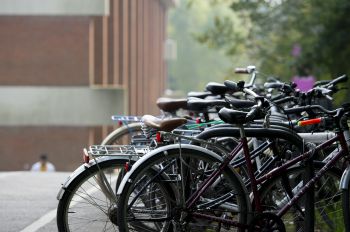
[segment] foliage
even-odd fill
[[[308,0],[211,0],[211,5],[226,5],[231,9],[233,14],[238,15],[240,25],[235,24],[235,18],[217,15],[213,26],[196,37],[198,42],[206,44],[211,48],[222,49],[233,58],[240,56],[244,53],[253,63],[258,65],[263,72],[276,75],[287,81],[293,76],[305,70],[319,79],[331,79],[350,71],[347,58],[350,54],[350,19],[346,14],[350,9],[350,0],[334,0],[330,1]],[[301,47],[301,53],[292,55],[292,51],[295,46]],[[191,7],[195,6],[200,0],[191,0]],[[243,27],[249,31],[245,34],[238,30]]]
[[[228,70],[233,70],[232,60],[225,53],[225,47],[220,48],[210,49],[204,44],[198,43],[195,38],[206,31],[219,26],[226,28],[227,31],[226,36],[220,38],[228,38],[233,31],[224,25],[221,25],[221,18],[217,15],[223,16],[229,23],[233,22],[232,13],[228,5],[218,5],[217,7],[210,5],[208,1],[200,1],[195,3],[188,0],[186,1],[182,0],[180,6],[169,11],[169,21],[168,34],[170,38],[176,41],[177,45],[177,59],[168,61],[169,76],[168,87],[173,90],[181,90],[183,95],[189,91],[202,91],[205,85],[210,81],[222,82],[226,78]],[[222,41],[222,44],[228,44],[228,41]],[[220,42],[216,41],[215,45]],[[244,55],[240,59],[244,59]]]

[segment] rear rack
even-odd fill
[[[129,122],[140,122],[142,117],[140,116],[133,116],[117,115],[112,115],[111,117],[113,121]]]
[[[85,155],[94,157],[105,156],[141,156],[146,154],[151,151],[150,147],[148,146],[143,146],[123,145],[91,145],[88,150],[84,150]]]

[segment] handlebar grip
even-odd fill
[[[339,83],[346,82],[347,82],[348,78],[346,74],[345,74],[341,76],[331,81],[330,81],[328,85],[335,85]]]
[[[284,84],[283,83],[273,82],[268,82],[264,84],[264,87],[267,88],[282,88]]]
[[[336,110],[331,111],[326,109],[323,107],[319,105],[310,105],[306,106],[296,107],[294,108],[286,109],[283,111],[287,114],[302,113],[300,112],[311,110],[318,110],[323,112],[327,114],[333,115],[337,114],[338,111]]]
[[[304,120],[298,122],[298,126],[302,126],[301,127],[305,126],[318,124],[322,122],[322,118],[316,118],[312,119]]]
[[[330,80],[319,80],[321,81],[316,81],[314,85],[314,87],[315,87],[328,84],[332,81]]]
[[[300,106],[302,107],[298,107],[286,109],[283,111],[287,114],[291,114],[300,113],[307,110],[308,109],[310,109],[304,106]]]
[[[249,72],[247,68],[235,68],[235,73],[240,74],[249,74]]]
[[[288,97],[281,98],[277,100],[274,101],[275,104],[280,105],[278,104],[283,104],[289,102],[291,102],[295,100],[295,97],[293,96],[286,96]]]
[[[239,89],[237,85],[238,84],[232,81],[226,80],[225,82],[224,80],[224,85],[231,90],[236,91],[240,90]]]
[[[331,90],[327,88],[321,87],[317,87],[315,88],[314,89],[314,90],[319,92],[319,93],[323,95],[321,96],[327,95],[332,93],[332,90]],[[318,96],[320,96],[319,94]]]

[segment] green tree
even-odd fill
[[[180,6],[169,11],[169,24],[168,33],[170,38],[176,41],[177,47],[177,59],[168,61],[169,88],[173,90],[181,90],[183,95],[189,91],[201,91],[209,81],[213,81],[222,82],[227,76],[228,71],[233,69],[232,59],[228,57],[223,48],[215,49],[210,49],[204,44],[198,43],[195,36],[215,27],[217,15],[226,16],[228,22],[234,21],[232,12],[227,5],[218,5],[213,7],[206,1],[197,1],[195,5],[191,5],[191,1],[181,1]],[[226,44],[227,40],[222,42]],[[231,32],[229,28],[227,32]]]
[[[307,66],[318,79],[330,79],[344,73],[349,73],[350,67],[347,63],[347,58],[350,54],[350,20],[347,14],[350,8],[350,0],[334,0],[330,1],[310,0],[217,0],[211,0],[211,5],[228,5],[232,11],[239,16],[241,27],[248,28],[248,34],[240,33],[239,27],[230,27],[234,30],[224,28],[228,25],[234,25],[234,17],[231,22],[227,17],[217,15],[216,24],[196,37],[199,42],[206,44],[210,47],[223,49],[234,59],[243,53],[264,72],[276,75],[287,81],[298,72],[298,68]],[[302,53],[298,56],[292,56],[291,51],[295,45],[299,45]],[[192,0],[192,6],[196,5],[201,0]]]

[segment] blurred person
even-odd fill
[[[314,85],[316,80],[314,76],[312,74],[311,76],[312,68],[311,64],[307,62],[308,63],[298,64],[297,62],[300,58],[302,54],[302,48],[300,44],[296,43],[295,45],[294,43],[291,53],[292,57],[294,57],[295,66],[297,74],[293,77],[292,78],[292,82],[296,83],[299,90],[303,92],[306,92],[313,88],[313,84]],[[305,54],[306,60],[310,60],[311,59],[311,55],[309,54]]]
[[[38,172],[54,172],[55,170],[55,166],[50,162],[48,160],[47,154],[43,154],[40,156],[40,160],[32,165],[31,170],[31,171]]]
[[[315,85],[316,78],[312,75],[311,74],[311,67],[308,65],[304,65],[297,68],[298,74],[299,75],[295,75],[292,79],[292,82],[296,83],[299,90],[303,92],[306,92],[313,88],[314,83]]]

